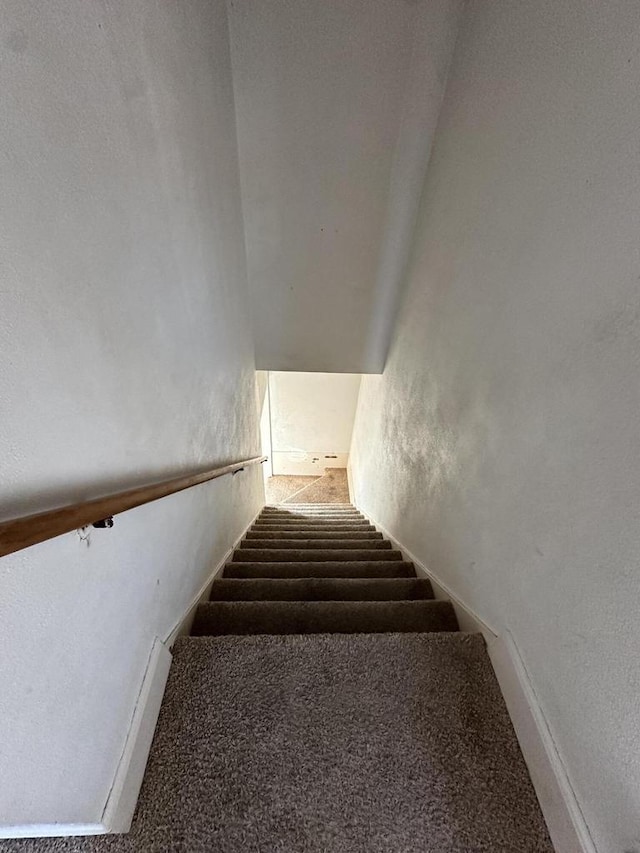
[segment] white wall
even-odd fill
[[[640,681],[639,459],[640,385],[640,156],[640,5],[631,2],[585,3],[580,0],[488,0],[468,5],[456,51],[427,178],[406,292],[384,376],[363,379],[352,450],[355,502],[432,569],[495,630],[513,633],[599,853],[640,850],[640,717],[637,692]]]
[[[273,474],[322,474],[325,467],[346,467],[347,463],[360,384],[361,375],[339,374],[269,372],[269,383]]]
[[[273,473],[273,467],[271,437],[271,426],[269,392],[269,380],[267,371],[256,371],[256,383],[258,394],[258,411],[260,416],[259,423],[261,450],[261,454],[267,456],[267,461],[262,464],[263,476],[265,482]]]
[[[104,3],[93,0],[6,0],[0,21],[2,50],[2,116],[0,142],[2,176],[0,304],[0,448],[2,518],[198,467],[242,458],[259,453],[253,350],[250,336],[226,13],[223,1]],[[263,502],[262,473],[259,466],[118,516],[113,531],[93,531],[89,547],[74,532],[0,561],[0,824],[72,823],[99,820],[112,781],[154,636],[166,637],[212,569]]]
[[[383,367],[389,328],[410,243],[412,226],[461,7],[461,0],[431,0],[419,3],[396,0],[235,0],[229,4],[244,215],[258,367],[270,370],[357,372],[380,371]]]

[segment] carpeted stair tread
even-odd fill
[[[350,514],[363,515],[360,511],[354,507],[342,507],[338,506],[332,507],[304,506],[287,505],[289,506],[266,507],[262,510],[262,514],[298,514],[311,513],[319,515]]]
[[[261,511],[260,517],[310,517],[321,518],[342,517],[349,518],[353,517],[364,518],[363,514],[356,510],[347,510],[343,509],[331,510],[303,509],[274,509]]]
[[[271,530],[375,530],[374,525],[369,523],[365,518],[360,521],[300,521],[296,519],[288,519],[284,521],[256,521],[251,527],[252,530],[262,529]]]
[[[333,518],[341,519],[345,521],[352,519],[356,521],[367,521],[367,517],[360,512],[355,514],[351,513],[347,514],[341,513],[320,514],[311,512],[311,520],[321,521],[327,518],[330,520]],[[303,510],[296,513],[286,510],[274,514],[261,512],[256,518],[284,518],[301,519],[303,520],[310,515]]]
[[[268,851],[320,853],[554,853],[482,640],[478,635],[444,634],[333,635],[186,638],[178,641],[150,771],[134,832],[151,833],[147,849],[194,853],[262,853]],[[157,813],[161,802],[170,821]]]
[[[314,549],[325,550],[329,549],[384,550],[392,549],[391,543],[387,540],[369,536],[363,539],[346,539],[342,538],[334,539],[323,538],[315,539],[285,539],[281,538],[273,539],[267,538],[261,539],[246,538],[241,541],[240,548],[247,547],[261,549]]]
[[[260,530],[275,532],[304,532],[306,529],[314,532],[347,532],[351,531],[363,533],[370,532],[377,532],[376,528],[372,525],[366,523],[358,524],[349,523],[325,524],[286,522],[278,522],[273,524],[261,522],[257,522],[248,529],[256,532]]]
[[[346,519],[353,518],[364,518],[364,515],[358,511],[346,510],[323,511],[310,509],[308,510],[272,510],[264,511],[260,514],[259,518],[328,518],[342,518]]]
[[[444,633],[194,637],[179,638],[173,649],[173,662],[131,833],[123,835],[0,841],[1,850],[35,853],[266,853],[554,853],[482,639],[478,635]]]
[[[356,509],[355,505],[351,502],[327,501],[304,501],[298,500],[294,501],[291,495],[286,504],[281,502],[277,503],[269,503],[265,504],[264,508],[278,508],[283,506],[304,507],[331,508],[343,508]]]
[[[356,510],[329,510],[331,511],[308,509],[277,509],[272,510],[266,510],[261,513],[259,517],[308,517],[323,518],[340,517],[349,518],[353,517],[360,518],[364,518],[364,515]]]
[[[249,540],[253,539],[286,540],[302,540],[306,539],[311,540],[318,539],[335,540],[339,541],[344,540],[382,540],[382,533],[375,531],[278,531],[253,530],[252,529],[245,534],[245,538]]]
[[[288,514],[284,515],[261,515],[257,517],[256,521],[261,522],[291,522],[289,521],[304,523],[327,523],[344,522],[348,523],[369,522],[364,516],[354,515],[337,515],[327,516],[300,514],[293,515]]]
[[[293,578],[316,577],[343,578],[416,578],[414,564],[397,558],[396,560],[357,560],[306,562],[281,561],[277,562],[245,562],[239,561],[227,563],[223,572],[223,578]]]
[[[198,606],[191,631],[192,635],[255,634],[357,633],[458,631],[457,619],[451,603],[446,601],[404,601],[211,601]]]
[[[433,590],[430,581],[426,579],[410,578],[402,579],[316,578],[305,577],[284,579],[237,579],[223,578],[213,582],[209,600],[222,601],[357,601],[376,600],[380,601],[403,600],[421,600],[433,598]]]
[[[403,559],[400,550],[374,548],[343,549],[333,548],[326,549],[318,548],[268,548],[246,547],[243,543],[242,547],[236,549],[232,557],[233,562],[265,562],[272,561],[277,562],[338,561],[371,561],[380,560],[399,561]]]
[[[352,504],[338,503],[292,502],[288,502],[285,504],[267,504],[263,507],[263,511],[267,512],[272,511],[298,511],[306,509],[323,512],[346,511],[359,512],[360,510]]]
[[[321,512],[333,512],[340,511],[361,512],[358,508],[352,504],[336,503],[288,502],[285,504],[266,504],[262,511],[266,512],[275,511],[298,511],[306,509]]]

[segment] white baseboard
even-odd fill
[[[126,741],[122,757],[103,814],[102,833],[123,833],[129,830],[137,802],[160,709],[172,658],[170,650],[178,637],[189,633],[196,608],[203,600],[207,600],[214,580],[221,573],[229,558],[259,513],[251,521],[217,563],[204,583],[163,641],[155,639]]]
[[[103,833],[123,833],[129,830],[135,809],[145,770],[158,718],[172,659],[169,648],[156,637],[154,641],[136,704],[120,761],[104,809],[102,819]]]
[[[95,822],[66,824],[60,823],[0,827],[0,838],[29,838],[95,835],[128,831],[135,808],[158,716],[171,662],[171,654],[168,649],[159,639],[155,638],[131,719],[124,746],[106,802],[101,819]]]
[[[461,630],[482,634],[486,641],[488,653],[545,819],[556,853],[597,853],[573,788],[525,666],[512,635],[508,630],[499,633],[461,599],[431,570],[406,548],[382,525],[373,518],[369,519],[415,567],[418,574],[431,580],[436,598],[452,601]]]
[[[503,634],[492,642],[487,643],[490,658],[508,710],[555,848],[558,853],[597,853],[579,804],[525,665],[511,633],[506,629]]]
[[[208,597],[212,583],[221,572],[231,555],[262,510],[262,507],[212,570],[206,581],[190,602],[186,609],[163,640],[157,637],[154,640],[126,737],[123,750],[106,802],[101,819],[95,822],[66,824],[32,824],[0,827],[0,838],[27,838],[95,835],[127,832],[130,827],[144,775],[170,668],[172,658],[170,650],[178,637],[189,632],[196,607]]]
[[[459,625],[462,631],[474,633],[482,633],[487,641],[498,637],[498,631],[485,621],[462,600],[457,595],[454,591],[390,533],[385,527],[369,516],[372,525],[375,525],[392,544],[395,549],[401,551],[405,559],[414,563],[417,574],[430,580],[434,590],[436,599],[451,601],[457,616]],[[366,516],[365,510],[359,510]]]
[[[93,835],[104,834],[105,830],[101,823],[73,824],[53,823],[55,824],[19,825],[4,826],[0,828],[0,839],[42,838],[49,837],[64,837],[78,835]]]
[[[322,476],[326,468],[346,468],[348,463],[348,451],[337,452],[327,451],[278,451],[272,450],[271,454],[273,471],[274,476],[284,475],[289,476]]]

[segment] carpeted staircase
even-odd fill
[[[460,633],[451,604],[434,599],[430,581],[418,578],[411,564],[351,505],[266,507],[212,588],[210,600],[198,608],[190,637],[181,638],[174,648],[174,660],[132,831],[126,836],[12,842],[6,849],[26,851],[107,851],[205,853],[549,853],[553,850],[481,636]]]
[[[314,504],[288,509],[277,507],[266,508],[236,551],[221,580],[214,581],[210,601],[198,608],[191,633],[198,636],[262,634],[279,635],[299,634],[457,631],[458,626],[451,603],[434,600],[430,581],[417,579],[412,564],[405,561],[362,515],[349,505],[321,506]]]

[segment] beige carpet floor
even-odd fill
[[[292,496],[288,497],[283,503],[303,503],[348,504],[350,500],[346,469],[336,468],[326,468],[323,475]]]
[[[344,504],[350,501],[346,469],[332,468],[326,468],[320,477],[307,476],[281,475],[274,476],[268,479],[265,486],[266,502],[271,505],[286,503],[335,503]]]
[[[268,478],[265,484],[265,491],[266,503],[270,505],[280,504],[306,487],[317,481],[320,478],[316,476],[287,476],[279,475]]]

